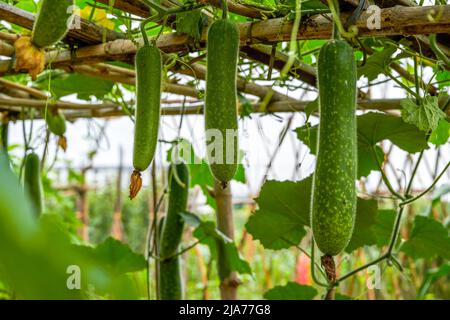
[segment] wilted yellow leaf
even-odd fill
[[[30,37],[26,36],[23,36],[14,42],[16,58],[15,69],[17,71],[26,70],[31,76],[34,81],[37,77],[37,75],[43,71],[45,66],[45,53],[43,49],[35,47],[32,43]]]

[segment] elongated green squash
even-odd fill
[[[160,241],[160,253],[159,251],[160,260],[159,264],[160,268],[160,299],[165,300],[178,300],[183,299],[183,284],[180,267],[180,258],[177,254],[183,233],[184,223],[180,214],[186,211],[188,197],[189,183],[189,172],[187,166],[183,163],[174,165],[175,172],[169,173],[170,181],[170,188],[167,212],[162,229]]]
[[[26,156],[25,162],[24,181],[24,186],[27,193],[31,201],[35,214],[39,216],[43,212],[44,208],[44,202],[42,182],[41,178],[40,169],[40,159],[36,153],[31,153]]]
[[[219,181],[225,184],[235,176],[238,162],[238,139],[237,132],[238,128],[237,107],[237,90],[236,85],[237,67],[239,47],[239,31],[235,24],[227,20],[218,20],[212,24],[208,31],[207,48],[207,69],[206,86],[205,109],[205,124],[207,143],[209,165],[213,176]]]
[[[173,169],[177,171],[169,173],[170,179],[170,189],[169,194],[167,214],[165,219],[161,236],[160,253],[160,258],[164,259],[173,255],[177,252],[181,239],[184,227],[184,223],[180,213],[185,213],[187,204],[189,185],[189,171],[187,165],[183,163],[179,163],[174,165]]]
[[[66,130],[66,123],[65,118],[61,111],[58,109],[54,109],[56,110],[48,110],[46,120],[46,121],[49,131],[58,136],[62,136],[65,134]]]
[[[63,38],[66,34],[68,32],[72,17],[72,9],[74,5],[74,0],[41,0],[39,9],[33,28],[31,40],[34,45],[40,48],[45,48],[55,44]]]
[[[160,283],[159,282],[160,289],[160,300],[182,300],[184,297],[184,289],[180,265],[181,261],[179,255],[170,259],[159,261],[160,271],[160,277],[159,275]]]
[[[133,154],[133,161],[134,171],[131,178],[130,191],[130,199],[134,198],[140,190],[142,183],[140,173],[148,168],[153,159],[157,145],[160,117],[160,105],[162,77],[162,61],[161,54],[158,48],[150,45],[145,45],[136,52],[136,87],[137,103],[135,115],[134,149]]]
[[[134,168],[140,171],[147,169],[153,159],[156,148],[158,135],[160,115],[161,81],[162,68],[161,55],[160,51],[156,47],[150,46],[144,46],[137,51],[136,56],[136,65],[137,81],[136,85],[137,99],[135,126],[133,162]]]
[[[331,40],[320,49],[318,61],[318,78],[320,119],[316,168],[314,176],[311,218],[311,224],[315,240],[320,250],[326,255],[333,256],[343,251],[349,242],[353,232],[356,210],[356,188],[355,183],[357,172],[357,155],[356,98],[357,94],[356,79],[356,66],[352,49],[344,40]]]

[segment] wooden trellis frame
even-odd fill
[[[135,78],[134,72],[128,69],[115,67],[102,62],[116,60],[131,62],[137,49],[142,43],[141,39],[129,40],[123,34],[108,30],[89,21],[82,20],[81,30],[71,30],[64,40],[67,44],[80,46],[75,50],[51,50],[46,53],[46,60],[52,67],[128,84],[134,85]],[[390,37],[450,32],[450,5],[421,7],[414,7],[412,3],[405,0],[397,2],[403,5],[381,9],[381,29],[370,30],[366,25],[367,13],[363,13],[357,21],[359,36],[377,36]],[[273,18],[240,23],[241,39],[241,56],[267,65],[271,64],[274,69],[281,70],[287,61],[287,56],[280,52],[273,53],[269,45],[289,40],[293,23],[284,18]],[[302,111],[308,102],[299,101],[260,85],[238,78],[238,91],[263,99],[269,92],[273,92],[271,103],[262,111],[255,102],[254,112],[281,112]],[[330,37],[332,25],[329,15],[317,15],[302,19],[297,39],[326,39]],[[192,39],[187,36],[175,33],[163,34],[158,38],[157,46],[165,53],[198,51],[205,47],[206,31],[198,45],[193,46]],[[54,105],[63,109],[75,110],[68,117],[98,117],[119,116],[124,114],[118,106],[110,104],[84,105],[58,102]],[[0,2],[0,18],[8,22],[16,24],[27,29],[31,29],[34,19],[32,14]],[[25,96],[10,98],[4,95],[0,100],[0,110],[18,112],[16,103],[20,102],[21,106],[40,108],[42,101],[29,101],[38,98],[20,86],[12,89],[25,92]],[[310,86],[315,86],[315,69],[309,65],[296,62],[290,70],[290,74]],[[142,17],[149,16],[148,10],[139,0],[115,0],[114,8]],[[392,110],[399,109],[399,99],[368,101],[361,96],[360,108],[365,109]],[[163,88],[166,92],[200,99],[202,94],[192,87],[174,83],[166,83]],[[200,80],[205,80],[206,70],[202,64],[194,63],[187,69],[177,64],[172,70],[173,72],[194,77]],[[228,1],[230,11],[249,18],[261,19],[261,12],[254,8]],[[0,54],[4,56],[13,56],[14,50],[12,43],[18,36],[4,33],[0,35]],[[390,67],[407,80],[412,80],[414,76],[396,63],[392,63]],[[13,59],[0,61],[0,76],[12,73],[11,66]],[[184,109],[186,114],[198,114],[203,110],[197,103]],[[167,107],[163,109],[163,114],[180,114],[182,108]],[[221,5],[219,0],[204,0],[204,2],[216,6]],[[426,90],[432,94],[436,94],[438,89],[429,85]],[[442,51],[450,56],[450,50],[445,46],[441,46]],[[430,20],[430,15],[434,17],[438,11],[440,19]],[[109,4],[109,0],[96,0],[100,4]],[[348,18],[349,13],[344,12],[342,16],[343,22]],[[427,44],[426,36],[419,40]],[[433,59],[433,54],[429,52],[424,53]],[[47,95],[43,93],[36,94],[41,98]],[[348,1],[353,5],[357,5],[358,1]],[[7,89],[11,89],[11,85],[6,85]],[[269,14],[264,12],[265,18]],[[5,83],[0,83],[5,88]]]

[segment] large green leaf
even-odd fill
[[[403,122],[401,118],[387,114],[371,112],[357,117],[358,137],[358,178],[368,176],[372,170],[379,170],[377,162],[374,157],[372,150],[375,147],[375,152],[379,162],[382,163],[384,159],[384,154],[381,148],[375,145],[384,140],[389,140],[400,148],[410,153],[418,152],[428,147],[425,135],[426,134],[414,126]],[[307,125],[295,129],[298,139],[308,146],[312,154],[317,154],[317,143],[318,125],[311,127]]]
[[[316,289],[310,286],[303,285],[293,282],[289,282],[283,286],[276,286],[267,291],[264,295],[264,298],[270,300],[311,300],[317,296],[318,292]]]
[[[30,209],[29,201],[23,193],[18,180],[11,171],[8,164],[3,155],[0,155],[0,266],[2,277],[15,293],[18,298],[25,299],[80,299],[89,296],[92,290],[100,294],[118,298],[137,298],[136,291],[124,277],[114,277],[106,267],[69,242],[71,238],[64,233],[64,229],[50,217],[45,217],[39,223]],[[71,267],[80,270],[80,290],[72,290],[68,285],[72,272],[68,268]]]
[[[396,47],[391,45],[381,51],[373,53],[367,60],[365,64],[358,68],[358,78],[362,76],[366,76],[370,82],[377,78],[379,74],[383,74],[385,72],[385,68],[390,64],[392,55],[394,54],[397,49]]]
[[[354,231],[351,239],[346,249],[347,252],[351,252],[356,249],[365,245],[372,245],[376,243],[376,237],[371,227],[376,223],[376,217],[378,210],[377,200],[365,200],[359,198],[357,204],[357,211],[358,213],[356,217]]]
[[[429,142],[432,143],[437,146],[445,144],[449,139],[450,137],[450,122],[445,119],[441,119],[438,124],[436,128],[437,129],[434,129],[430,137]]]
[[[401,251],[416,259],[421,258],[431,258],[438,256],[448,259],[450,259],[450,238],[447,230],[441,223],[433,219],[422,216],[415,216],[413,227],[408,240],[401,246]]]
[[[429,270],[427,270],[423,281],[418,291],[417,298],[419,300],[423,300],[432,284],[439,279],[444,277],[448,277],[450,274],[450,262],[448,262],[438,267],[440,268],[436,268]]]
[[[34,83],[39,89],[45,90],[49,89],[56,98],[67,96],[75,93],[79,99],[90,100],[91,95],[101,100],[106,94],[110,93],[114,85],[114,82],[80,74],[71,74],[59,72],[48,72],[37,78],[39,79]],[[49,79],[51,75],[51,80],[49,85]]]
[[[249,219],[246,225],[247,231],[256,239],[260,241],[265,248],[277,250],[287,248],[299,243],[306,233],[305,227],[309,227],[312,180],[312,176],[298,182],[286,181],[267,181],[263,186],[259,196],[256,200],[258,207],[256,211]],[[385,242],[384,236],[377,236],[375,228],[382,228],[384,220],[377,221],[379,216],[378,211],[377,201],[358,198],[357,209],[354,233],[347,250],[348,252],[365,245],[372,245]]]
[[[240,255],[234,242],[217,229],[215,223],[211,221],[203,221],[194,214],[185,212],[180,214],[184,221],[189,225],[195,228],[193,235],[203,244],[208,246],[210,250],[213,259],[217,259],[217,254],[218,246],[223,246],[225,249],[226,259],[230,264],[231,271],[237,272],[241,274],[251,274],[251,268],[247,261],[243,259]]]
[[[374,200],[366,200],[358,199],[358,209],[356,219],[354,232],[349,244],[346,249],[346,252],[351,252],[360,247],[375,245],[380,248],[388,244],[391,235],[395,217],[395,210],[377,210],[377,202]]]
[[[79,247],[79,249],[83,251],[95,261],[108,268],[111,273],[117,275],[129,272],[133,272],[141,270],[146,267],[146,261],[143,255],[134,253],[129,247],[129,246],[110,237],[95,247]]]
[[[438,97],[434,96],[426,96],[418,106],[413,100],[409,99],[405,99],[401,101],[402,110],[401,111],[402,117],[406,123],[409,123],[414,125],[421,130],[427,132],[430,130],[434,130],[437,128],[440,121],[446,119],[446,114],[440,109],[438,101]]]
[[[419,130],[415,126],[406,123],[399,117],[382,113],[369,112],[358,117],[358,139],[362,144],[374,145],[383,140],[389,140],[399,148],[409,153],[416,153],[428,148],[426,137],[425,133]]]
[[[195,10],[193,11],[178,13],[176,16],[176,29],[177,33],[183,33],[187,34],[192,37],[196,41],[200,41],[205,21],[205,17],[200,10]]]
[[[263,186],[259,196],[256,200],[258,205],[258,209],[249,219],[246,225],[247,230],[255,239],[259,240],[265,248],[274,249],[290,248],[292,243],[297,244],[305,236],[306,232],[304,227],[309,225],[310,198],[312,183],[312,176],[306,179],[298,182],[286,181],[267,181]]]
[[[381,248],[381,247],[386,246],[389,242],[392,234],[394,223],[396,217],[397,211],[390,209],[381,209],[378,213],[376,219],[376,224],[372,227],[373,233],[376,238],[376,245]],[[398,239],[398,243],[402,240]]]

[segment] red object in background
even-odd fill
[[[295,276],[295,282],[296,282],[303,285],[307,285],[311,284],[310,265],[310,259],[303,253],[298,256],[296,265]]]

